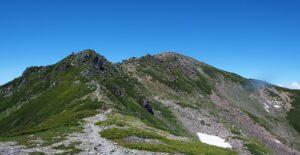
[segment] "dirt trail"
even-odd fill
[[[150,155],[159,154],[157,153],[148,152],[144,151],[132,150],[121,147],[116,145],[112,142],[105,139],[98,135],[103,129],[104,128],[95,125],[96,122],[103,120],[105,120],[105,115],[103,114],[98,114],[98,115],[84,119],[86,122],[83,133],[76,133],[71,135],[74,140],[79,141],[82,143],[78,147],[84,151],[79,154],[85,155],[88,154],[96,154],[103,155],[101,154],[125,155],[123,154],[132,155]]]
[[[134,150],[128,149],[118,146],[112,142],[101,137],[99,134],[103,129],[103,128],[94,124],[97,122],[106,119],[105,113],[101,113],[94,116],[90,117],[84,119],[85,125],[84,123],[84,128],[82,133],[73,133],[68,136],[66,140],[53,144],[50,146],[41,147],[33,148],[27,148],[21,145],[18,145],[14,142],[0,142],[0,155],[28,155],[33,152],[42,152],[48,155],[59,154],[65,152],[62,150],[58,150],[52,149],[52,147],[62,145],[66,146],[74,142],[81,142],[76,147],[82,150],[78,155],[160,155],[163,153],[158,153],[143,151]],[[106,112],[107,113],[110,111]]]

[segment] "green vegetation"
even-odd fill
[[[231,127],[230,129],[231,133],[236,134],[234,135],[241,136],[242,135],[241,131],[234,127]]]
[[[266,91],[270,97],[271,97],[278,100],[282,98],[276,93],[268,89]]]
[[[155,80],[156,80],[177,91],[181,91],[185,92],[190,93],[193,91],[202,91],[204,95],[208,95],[211,94],[211,86],[209,82],[204,76],[199,73],[197,73],[196,77],[192,78],[186,73],[186,69],[181,67],[173,67],[176,66],[176,61],[172,59],[173,60],[165,60],[164,63],[158,63],[150,56],[149,58],[145,58],[140,61],[140,65],[141,63],[142,67],[138,68],[138,71],[142,73],[146,74],[150,76]]]
[[[46,67],[35,67],[27,69],[24,73],[22,77],[15,80],[10,83],[14,88],[11,96],[0,96],[0,141],[16,141],[20,144],[30,147],[34,147],[38,144],[32,141],[33,138],[40,138],[44,141],[42,145],[50,145],[61,140],[70,133],[81,130],[80,125],[81,119],[96,114],[96,109],[101,109],[105,103],[96,101],[89,98],[81,99],[80,98],[92,92],[92,89],[85,84],[86,78],[80,75],[82,68],[78,67],[69,67],[61,71],[57,71],[57,68],[61,68],[60,64]]]
[[[52,147],[53,149],[60,150],[64,150],[65,152],[61,154],[58,155],[64,155],[77,154],[81,152],[83,150],[81,150],[77,148],[76,149],[76,145],[78,145],[81,143],[75,142],[72,143],[67,146],[63,145],[55,146],[57,147]]]
[[[237,82],[241,84],[246,84],[247,83],[247,79],[244,78],[234,73],[226,72],[224,70],[222,75],[226,78],[224,79],[229,79],[234,82]]]
[[[176,77],[176,79],[172,80],[167,79],[161,75],[164,75],[160,72],[156,72],[149,70],[143,70],[143,73],[150,75],[153,79],[157,80],[162,83],[173,89],[178,90],[180,90],[186,92],[191,93],[192,89],[191,90],[192,86],[188,83],[184,81],[186,81],[186,77],[184,78]]]
[[[293,108],[287,113],[287,118],[289,121],[289,122],[294,128],[298,133],[300,136],[300,120],[299,122],[300,116],[300,91],[296,90],[295,89],[292,93],[293,95],[293,99],[292,97],[293,101],[292,104]]]
[[[134,136],[142,138],[149,138],[158,139],[162,137],[153,132],[148,132],[144,130],[133,128],[126,129],[116,128],[110,128],[112,129],[108,129],[101,132],[101,136],[108,139],[112,140],[121,139],[131,136]]]
[[[243,85],[245,85],[246,84],[248,80],[247,79],[240,76],[234,73],[227,72],[213,67],[205,64],[205,65],[202,66],[203,72],[207,74],[209,76],[213,78],[218,78],[221,74],[226,80],[230,80],[230,81],[239,83]]]
[[[158,144],[138,143],[129,143],[119,142],[120,145],[133,149],[143,150],[157,152],[163,152],[176,154],[174,153],[180,153],[194,155],[198,155],[202,154],[209,155],[237,155],[237,153],[233,151],[226,149],[219,148],[198,142],[194,141],[181,141],[177,140],[161,139],[162,144]]]
[[[109,96],[111,100],[115,103],[114,108],[118,110],[122,114],[131,116],[139,119],[144,122],[148,125],[156,128],[171,132],[172,134],[185,136],[189,135],[188,133],[177,120],[171,111],[154,100],[150,101],[155,113],[159,114],[161,115],[153,115],[148,112],[143,107],[143,99],[149,99],[141,94],[146,94],[141,90],[137,88],[143,88],[135,79],[131,78],[125,78],[125,77],[129,76],[125,74],[120,76],[124,77],[123,78],[119,77],[112,78],[106,81],[106,87],[112,92]]]
[[[265,128],[267,131],[271,131],[269,123],[265,120],[264,119],[257,116],[249,112],[246,112],[249,117],[261,126]]]
[[[45,153],[41,152],[34,152],[30,153],[30,155],[45,155]]]
[[[73,132],[80,132],[81,130],[81,128],[73,125],[74,126],[64,126],[50,129],[43,131],[38,131],[28,134],[5,136],[0,137],[0,141],[14,141],[18,142],[18,144],[27,146],[28,147],[36,147],[37,145],[48,146],[52,144],[60,141],[65,139],[66,136]],[[40,139],[44,142],[40,143],[34,142],[33,140],[38,138]]]
[[[127,115],[123,115],[116,113],[115,113],[108,115],[108,118],[104,121],[100,121],[96,123],[96,125],[103,126],[107,126],[114,125],[119,127],[130,126],[134,125],[132,124],[137,122],[137,119],[133,117]]]
[[[35,99],[23,105],[21,109],[19,109],[13,113],[6,117],[0,120],[0,127],[1,125],[0,133],[2,134],[9,135],[7,134],[30,132],[33,130],[42,130],[59,126],[64,125],[77,124],[79,119],[90,115],[94,114],[95,109],[87,109],[90,108],[86,106],[87,110],[76,111],[75,109],[80,107],[73,106],[74,109],[71,109],[69,104],[73,102],[79,102],[83,103],[88,100],[76,101],[77,96],[81,96],[87,93],[88,90],[82,85],[75,86],[67,82],[59,86],[54,89],[49,90]],[[100,108],[99,103],[89,103],[94,104]]]
[[[269,149],[256,139],[254,138],[250,138],[248,139],[247,140],[245,146],[246,146],[249,152],[251,152],[252,155],[265,155],[270,153],[271,151]]]
[[[182,140],[173,140],[165,137],[170,133],[147,126],[143,121],[131,116],[121,114],[117,113],[108,114],[108,118],[104,121],[100,121],[95,124],[103,126],[108,126],[115,125],[122,128],[114,128],[106,129],[101,132],[100,133],[102,137],[112,140],[116,142],[120,145],[128,148],[142,150],[158,152],[175,153],[196,154],[194,155],[203,154],[221,154],[219,155],[228,154],[236,154],[236,152],[226,149],[219,148],[217,147],[204,144],[195,139],[180,141]],[[126,140],[127,137],[138,137],[143,139],[156,140],[150,143],[142,142],[131,142]]]
[[[58,63],[47,67],[30,67],[23,73],[22,77],[18,78],[7,84],[0,87],[0,141],[15,141],[28,147],[47,146],[63,140],[72,132],[81,132],[82,118],[97,114],[96,110],[109,108],[113,109],[113,113],[108,116],[107,120],[95,124],[102,126],[115,126],[99,133],[104,137],[113,141],[122,146],[135,149],[171,153],[196,154],[236,154],[236,152],[204,144],[195,139],[176,118],[170,109],[165,107],[151,96],[152,90],[148,86],[157,90],[154,85],[158,82],[164,86],[163,88],[169,87],[168,92],[156,92],[159,97],[173,100],[183,107],[193,108],[197,110],[207,110],[210,116],[220,119],[217,113],[223,109],[212,103],[210,96],[214,88],[213,83],[220,77],[224,77],[228,81],[241,84],[248,84],[240,88],[242,93],[232,94],[237,91],[223,95],[229,102],[238,104],[239,100],[256,109],[260,105],[248,98],[249,90],[253,90],[260,84],[256,81],[248,80],[235,74],[216,69],[207,65],[195,64],[192,68],[193,63],[178,57],[162,60],[149,56],[144,59],[135,59],[130,62],[138,64],[136,69],[138,76],[150,77],[155,82],[148,85],[139,81],[122,70],[122,65],[113,65],[109,62],[104,61],[102,66],[98,55],[94,51],[88,50],[82,55],[71,55]],[[287,113],[287,118],[292,126],[300,133],[300,91],[284,90],[290,92],[293,100],[293,109]],[[254,114],[247,113],[253,120],[269,131],[275,121],[280,121],[285,119],[277,119],[258,112]],[[247,148],[253,154],[266,154],[270,151],[256,139],[245,140]],[[58,146],[53,149],[71,150],[65,154],[72,154],[80,152],[76,147],[76,142],[67,146]],[[143,106],[143,99],[149,100],[153,108],[155,115],[150,114]],[[242,131],[235,128],[228,128],[236,138],[244,140]],[[131,136],[154,141],[149,143],[143,141],[139,143],[128,140]],[[101,89],[98,93],[104,101],[98,101],[91,97],[96,89]],[[182,136],[184,140],[176,140],[165,137],[171,136]],[[269,90],[268,95],[278,99],[277,93]],[[210,126],[205,121],[201,119],[200,124]],[[203,68],[203,72],[197,70]],[[34,141],[38,139],[42,142]]]
[[[110,128],[112,129],[107,129],[105,130],[100,133],[102,137],[112,140],[116,141],[119,145],[133,149],[143,150],[156,152],[177,153],[183,153],[195,155],[201,154],[216,155],[214,154],[223,155],[233,155],[237,154],[236,152],[226,149],[216,147],[204,144],[198,141],[189,140],[189,141],[172,140],[161,136],[156,133],[143,130],[139,129],[135,129],[129,128],[130,129]],[[141,138],[147,138],[159,140],[159,143],[141,143],[127,142],[123,140],[124,138],[132,136],[133,136]]]
[[[298,90],[293,90],[281,87],[276,86],[275,89],[279,90],[277,91],[289,92],[291,95],[292,103],[292,108],[291,110],[287,112],[287,119],[292,127],[297,131],[300,136],[300,120],[299,122],[300,114],[300,91]]]
[[[212,92],[212,88],[209,82],[203,75],[199,74],[198,75],[198,80],[196,80],[196,84],[205,94],[210,95]]]

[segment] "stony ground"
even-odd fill
[[[116,155],[160,155],[163,153],[158,153],[143,151],[134,150],[128,149],[118,146],[114,143],[101,137],[98,133],[103,130],[103,128],[95,125],[96,122],[106,120],[105,114],[109,112],[99,114],[95,116],[89,117],[84,119],[85,122],[83,132],[81,133],[73,133],[68,136],[67,139],[61,142],[55,143],[50,146],[41,147],[33,148],[27,148],[21,145],[18,145],[14,142],[0,142],[0,155],[27,155],[34,152],[42,152],[48,155],[64,153],[64,150],[58,150],[51,148],[53,147],[63,145],[67,146],[72,143],[77,142],[81,143],[75,147],[83,151],[78,154],[81,155],[109,155],[107,154]]]
[[[187,107],[183,108],[177,104],[173,103],[175,102],[171,100],[161,100],[158,96],[154,98],[164,104],[164,106],[168,107],[175,114],[177,118],[184,126],[187,129],[192,133],[197,134],[197,132],[206,133],[206,134],[218,136],[227,140],[233,148],[235,150],[241,154],[246,155],[250,155],[250,153],[243,145],[242,141],[237,139],[232,139],[233,135],[225,128],[223,124],[218,121],[219,120],[215,118],[208,113],[208,111],[203,110],[201,111],[193,109]]]

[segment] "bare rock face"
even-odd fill
[[[86,64],[91,65],[96,68],[102,71],[106,69],[108,66],[112,65],[109,61],[102,56],[96,53],[95,51],[91,50],[85,50],[75,55],[75,59],[71,62],[75,64],[75,65],[79,65]]]
[[[41,66],[33,66],[35,67],[30,67],[26,69],[23,73],[23,75],[27,75],[33,73],[39,73],[45,71],[45,67]]]
[[[108,75],[115,74],[116,72],[116,67],[103,56],[99,54],[92,50],[86,50],[76,54],[72,54],[70,57],[70,61],[69,61],[71,66],[80,67],[85,67],[85,70],[82,71],[82,74],[92,76],[100,74],[104,75]]]
[[[143,105],[146,110],[153,115],[154,115],[154,112],[152,107],[149,101],[148,100],[144,100]]]
[[[13,90],[13,86],[11,85],[8,86],[1,89],[0,90],[0,95],[4,95],[12,92]]]
[[[56,72],[61,72],[66,70],[71,67],[71,66],[70,62],[63,62],[62,64],[58,65],[55,69]]]

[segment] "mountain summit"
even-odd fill
[[[300,91],[283,88],[257,80],[247,79],[235,74],[221,70],[189,57],[173,52],[167,52],[155,55],[146,55],[140,58],[132,58],[116,64],[110,62],[104,57],[92,50],[85,50],[78,53],[73,53],[57,63],[49,66],[30,67],[18,78],[0,87],[0,154],[31,154],[35,153],[54,154],[193,154],[215,154],[219,155],[240,154],[246,155],[279,154],[300,154]]]

